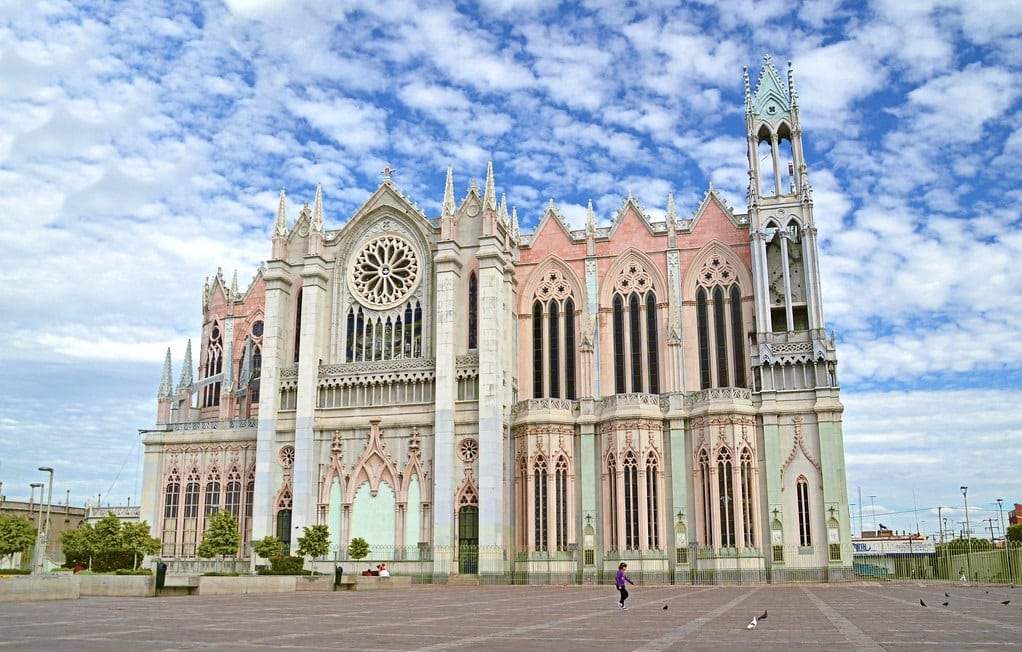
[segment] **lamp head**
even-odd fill
[[[966,486],[961,486],[960,489],[964,496],[967,493],[968,487]]]
[[[38,471],[53,473],[53,469],[50,467],[38,467]]]

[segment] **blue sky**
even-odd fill
[[[202,278],[221,266],[247,280],[266,254],[278,189],[287,187],[293,213],[323,183],[329,228],[338,228],[378,183],[385,164],[397,167],[397,183],[431,215],[438,211],[445,167],[453,164],[460,193],[494,159],[498,184],[530,229],[551,196],[571,222],[581,224],[589,197],[605,223],[631,190],[654,216],[663,213],[667,191],[675,191],[681,212],[693,210],[710,182],[741,209],[746,181],[740,70],[749,64],[756,76],[763,52],[794,61],[822,249],[825,318],[839,338],[849,486],[875,498],[879,513],[911,511],[914,488],[924,530],[937,530],[934,505],[960,505],[959,484],[969,484],[971,504],[990,510],[996,497],[1022,502],[1022,356],[1022,275],[1015,269],[1022,256],[1022,101],[1022,7],[1013,1],[763,2],[556,2],[541,0],[497,0],[451,5],[277,1],[72,3],[52,1],[0,5],[0,248],[0,323],[6,336],[0,355],[0,476],[8,497],[22,497],[41,463],[57,467],[56,495],[70,489],[74,503],[101,492],[121,502],[137,492],[139,452],[136,431],[152,422],[163,350],[170,345],[179,364],[185,338],[198,335]],[[880,516],[886,525],[909,528],[915,514]]]

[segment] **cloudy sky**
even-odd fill
[[[328,228],[337,228],[379,182],[384,164],[397,168],[397,183],[430,214],[437,214],[446,165],[454,165],[459,192],[494,159],[498,183],[530,229],[549,196],[577,223],[590,197],[605,223],[629,190],[656,216],[673,189],[683,211],[692,211],[711,182],[742,208],[746,178],[741,66],[758,69],[763,52],[794,61],[822,246],[825,317],[839,339],[850,498],[874,495],[880,521],[902,529],[914,525],[913,490],[925,531],[938,529],[931,507],[960,504],[959,484],[970,485],[970,503],[991,510],[996,498],[1022,501],[1022,272],[1022,166],[1022,7],[1010,0],[759,2],[638,2],[626,9],[618,1],[491,0],[433,7],[409,1],[363,3],[274,1],[73,3],[0,1],[0,326],[6,334],[0,357],[0,473],[8,497],[23,497],[42,463],[57,467],[56,495],[137,500],[140,455],[136,431],[152,422],[163,350],[170,344],[179,362],[185,339],[198,335],[202,278],[220,267],[239,270],[243,285],[269,251],[269,233],[278,189],[287,188],[294,213],[318,181],[325,188]]]

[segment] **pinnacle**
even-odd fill
[[[586,218],[586,228],[587,232],[594,232],[595,228],[595,215],[593,207],[592,201],[593,200],[589,199],[587,207]]]
[[[321,231],[324,224],[323,196],[321,183],[316,185],[316,186],[311,224],[314,230]]]
[[[287,234],[286,213],[286,193],[284,189],[281,189],[279,197],[279,201],[274,230],[276,235],[283,236]]]
[[[495,211],[497,209],[494,176],[492,160],[487,163],[487,169],[483,201],[485,206]]]
[[[455,208],[453,174],[453,168],[448,166],[447,171],[442,209],[442,215],[446,216],[454,214]]]
[[[172,377],[172,367],[171,350],[168,346],[166,353],[161,377],[161,381],[158,394],[159,397],[163,397],[170,396],[173,390]]]
[[[192,369],[192,352],[191,339],[189,338],[187,342],[186,349],[182,365],[181,373],[178,384],[178,390],[185,388],[189,388],[190,389],[193,384]]]

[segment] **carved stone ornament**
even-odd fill
[[[542,301],[551,299],[563,300],[571,296],[571,286],[560,270],[552,269],[544,273],[543,278],[536,289],[535,296]]]
[[[653,288],[653,285],[651,277],[638,262],[631,262],[624,267],[620,272],[616,280],[614,288],[616,292],[626,296],[632,292],[638,292],[640,295]]]
[[[348,289],[363,305],[378,310],[390,309],[402,303],[415,291],[421,279],[420,262],[413,246],[405,239],[396,235],[389,234],[377,237],[365,243],[350,264],[347,277]]]
[[[458,453],[461,460],[467,463],[470,463],[476,460],[478,456],[478,442],[475,438],[469,437],[461,441],[458,447]]]
[[[705,287],[710,288],[720,285],[726,288],[732,283],[737,280],[737,276],[733,268],[724,260],[723,256],[718,254],[714,254],[704,263],[700,271],[698,279],[699,284]]]

